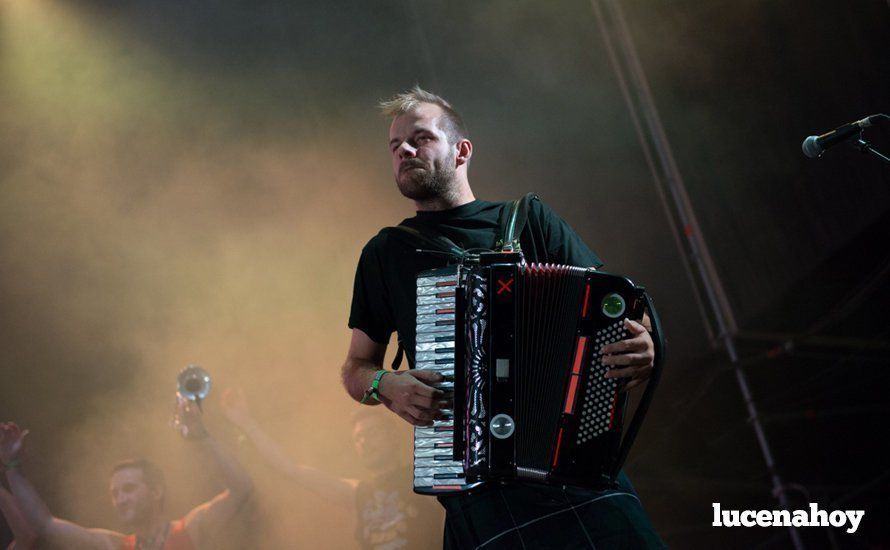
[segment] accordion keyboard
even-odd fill
[[[421,274],[417,279],[417,309],[415,361],[415,369],[438,372],[447,378],[435,387],[453,395],[456,291],[458,280],[457,271],[439,270],[433,273]],[[419,493],[432,494],[461,490],[466,488],[462,462],[453,460],[453,441],[454,423],[452,411],[444,411],[445,418],[435,421],[431,427],[415,427],[414,448],[414,490]]]

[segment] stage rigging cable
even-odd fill
[[[607,52],[623,95],[675,240],[694,290],[700,313],[712,341],[721,343],[729,357],[753,428],[770,476],[774,496],[784,510],[791,510],[787,494],[789,489],[778,474],[772,452],[764,430],[760,415],[753,399],[746,376],[740,364],[734,338],[737,328],[734,314],[702,234],[662,124],[618,0],[591,0],[591,5],[605,42]],[[796,550],[805,548],[797,528],[789,525],[788,533]],[[706,297],[711,315],[702,300],[702,291]],[[673,200],[673,210],[667,199],[668,193]],[[716,329],[710,327],[712,322],[716,325]]]

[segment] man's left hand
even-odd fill
[[[621,368],[612,368],[605,374],[605,378],[625,378],[623,389],[628,390],[645,382],[651,375],[654,364],[654,343],[645,326],[633,320],[625,319],[623,324],[631,337],[603,346],[603,365]]]

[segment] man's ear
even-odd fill
[[[456,166],[464,165],[468,163],[472,155],[473,149],[472,143],[467,139],[460,139],[455,145],[457,151],[455,159]]]

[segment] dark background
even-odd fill
[[[351,405],[338,385],[353,267],[361,247],[377,230],[412,214],[392,184],[386,154],[386,122],[375,112],[374,103],[416,83],[447,98],[466,118],[476,148],[470,178],[478,198],[504,201],[534,190],[579,232],[613,272],[628,274],[656,296],[670,339],[670,360],[658,396],[626,467],[657,529],[675,548],[784,548],[790,545],[784,528],[711,528],[712,502],[734,510],[777,507],[727,354],[709,340],[588,1],[456,1],[307,2],[5,0],[0,8],[0,415],[31,428],[27,469],[56,514],[107,527],[106,468],[128,453],[159,455],[182,494],[170,506],[178,512],[214,489],[211,480],[198,481],[166,423],[177,368],[196,360],[220,375],[220,384],[244,386],[259,419],[278,433],[296,459],[348,476],[364,475],[348,450]],[[737,344],[778,465],[796,506],[816,501],[825,509],[865,509],[859,532],[805,528],[807,547],[880,548],[890,545],[890,480],[884,447],[890,343],[890,168],[846,145],[811,161],[800,154],[801,139],[873,113],[890,111],[890,6],[882,0],[690,1],[635,0],[621,3],[698,220],[738,322]],[[292,494],[270,499],[291,504],[289,539],[296,545],[334,548],[350,543],[350,529],[336,529],[339,511]],[[890,151],[887,131],[877,127],[867,133],[884,152]],[[220,421],[219,433],[235,438]]]

